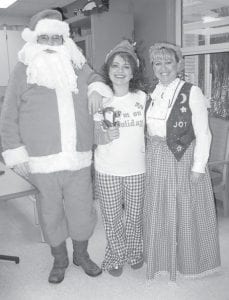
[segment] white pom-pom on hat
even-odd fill
[[[34,42],[36,41],[36,37],[37,37],[36,33],[28,28],[26,28],[22,31],[21,35],[22,39],[27,42]]]

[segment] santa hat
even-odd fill
[[[134,45],[132,44],[127,40],[123,40],[118,44],[106,55],[105,62],[106,63],[110,57],[117,53],[123,52],[127,53],[131,56],[132,56],[135,61],[138,67],[139,65],[139,60],[135,51]]]
[[[62,21],[62,16],[60,12],[56,10],[48,9],[38,13],[32,17],[28,26],[22,32],[22,38],[27,42],[36,42],[38,36],[41,35],[45,34],[50,35],[62,35],[64,39],[69,37],[70,33],[70,29],[68,23]]]

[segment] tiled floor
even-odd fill
[[[12,262],[0,261],[0,299],[3,300],[78,300],[137,300],[141,299],[148,300],[229,300],[229,218],[219,217],[219,223],[220,241],[222,257],[222,268],[221,272],[203,279],[193,280],[179,280],[176,285],[169,285],[164,280],[147,283],[145,279],[145,267],[136,271],[131,270],[129,267],[125,267],[123,275],[118,278],[113,278],[109,274],[105,273],[96,278],[89,277],[83,273],[81,269],[75,267],[71,264],[67,270],[65,279],[60,285],[51,285],[46,281],[52,264],[52,260],[49,248],[45,243],[40,243],[40,235],[39,228],[34,224],[33,207],[31,201],[27,198],[22,198],[0,203],[0,254],[8,254],[20,256],[20,263],[16,264]],[[89,245],[89,251],[93,259],[100,265],[103,258],[105,245],[105,239],[103,227],[100,216],[98,223]],[[68,240],[68,247],[70,258],[72,251],[70,240]]]

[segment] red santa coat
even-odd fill
[[[76,71],[77,78],[78,94],[72,94],[72,103],[67,103],[64,98],[58,103],[57,99],[56,90],[33,84],[27,84],[26,66],[19,61],[10,79],[5,98],[0,123],[3,152],[2,154],[7,165],[11,166],[28,161],[32,173],[47,173],[64,170],[78,170],[91,164],[91,152],[93,141],[93,122],[92,117],[88,111],[88,103],[87,98],[88,84],[100,80],[99,75],[95,74],[86,63],[82,69]]]

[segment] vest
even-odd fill
[[[166,139],[168,147],[174,155],[177,161],[180,161],[186,150],[195,138],[195,136],[192,124],[192,113],[189,106],[189,100],[190,92],[192,84],[185,82],[182,87],[178,95],[174,105],[172,109],[166,125],[167,129],[167,134]]]

